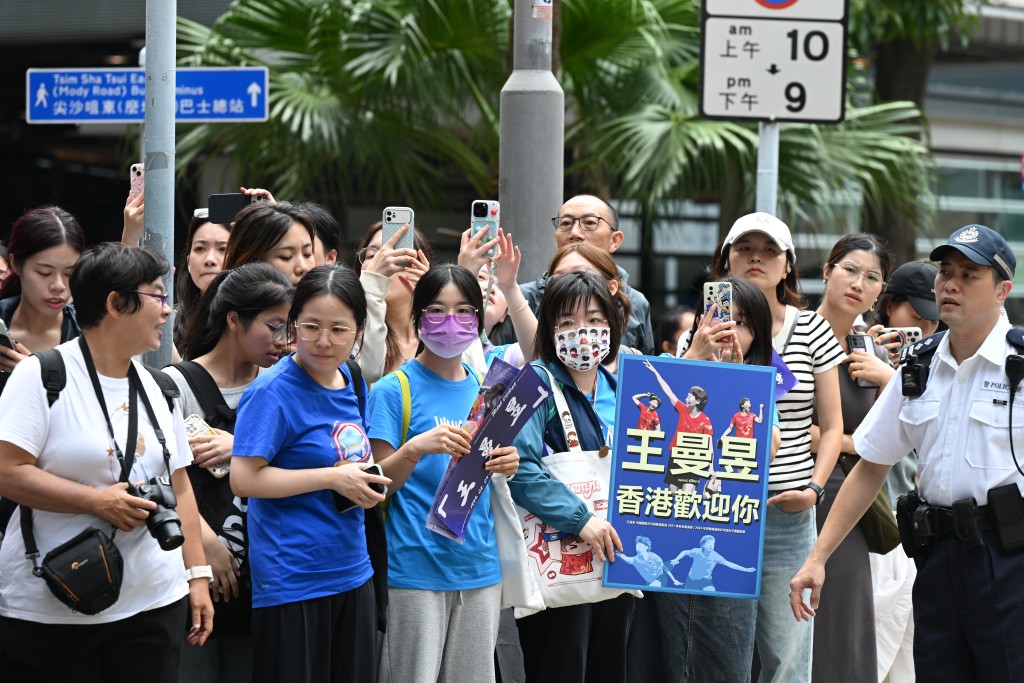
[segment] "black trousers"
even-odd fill
[[[11,683],[37,683],[41,681],[58,681],[65,683],[177,683],[179,650],[183,641],[181,630],[188,608],[188,598],[184,598],[167,606],[142,612],[122,620],[109,623],[84,625],[43,624],[0,616],[0,680]]]
[[[635,606],[635,598],[627,593],[613,599],[597,603],[551,609],[517,620],[524,661],[527,683],[543,683],[547,681],[562,683],[623,683],[626,679],[626,648]]]
[[[984,681],[988,683],[1019,681],[1024,673],[1024,552],[1006,553],[1002,551],[994,532],[984,532],[984,546],[965,550],[958,539],[952,536],[935,540],[919,569],[913,590],[915,629],[914,656],[917,680],[923,682],[946,681]]]
[[[373,583],[372,578],[360,587],[340,594],[269,607],[254,608],[252,619],[253,683],[375,683],[377,676],[377,626],[376,601]]]

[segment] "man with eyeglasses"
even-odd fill
[[[567,201],[552,220],[556,248],[575,242],[585,242],[612,255],[621,245],[625,236],[619,229],[618,214],[609,203],[593,195],[577,195]],[[654,354],[653,332],[650,317],[650,304],[642,293],[635,288],[627,286],[628,274],[621,266],[617,266],[620,281],[631,301],[631,312],[621,344],[638,349],[645,354]],[[521,291],[536,315],[550,274],[546,272],[532,282],[521,284]]]

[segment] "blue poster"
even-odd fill
[[[777,378],[775,368],[678,359],[623,355],[620,362],[608,520],[618,533],[624,548],[613,563],[605,564],[604,586],[742,598],[759,598],[768,469]]]

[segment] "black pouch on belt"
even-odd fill
[[[897,501],[897,511],[896,516],[902,545],[907,556],[911,558],[915,558],[923,553],[930,544],[930,530],[919,530],[917,526],[919,521],[916,514],[917,510],[921,507],[919,498],[915,490],[899,497]]]
[[[954,529],[956,535],[962,543],[963,548],[977,548],[983,545],[982,531],[976,514],[977,504],[974,498],[964,498],[952,503],[952,513]]]
[[[1024,548],[1024,501],[1016,484],[1008,484],[989,490],[988,495],[988,504],[995,522],[998,536],[1002,549],[1008,552],[1017,551]]]

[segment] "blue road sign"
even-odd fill
[[[77,69],[28,69],[26,80],[26,107],[28,124],[104,123],[141,123],[144,118],[145,92],[145,69],[140,68]],[[176,69],[176,121],[184,123],[213,122],[260,122],[268,119],[268,69],[264,67],[200,67]]]

